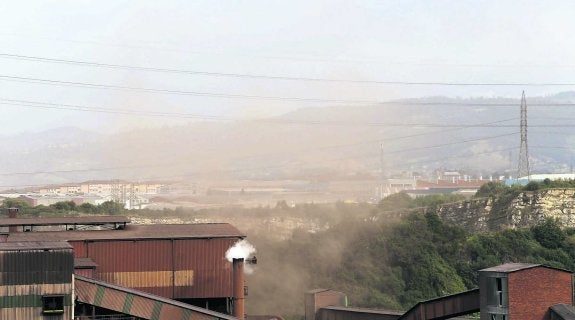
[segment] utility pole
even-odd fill
[[[518,166],[517,179],[527,176],[528,180],[530,175],[529,157],[528,150],[527,131],[528,127],[527,122],[527,107],[526,103],[525,94],[523,90],[520,109],[520,139],[521,137],[520,146]]]

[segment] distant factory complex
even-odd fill
[[[148,208],[157,209],[181,207],[208,207],[214,205],[242,204],[247,206],[274,205],[279,201],[285,201],[289,204],[332,202],[337,201],[374,203],[393,193],[404,192],[413,197],[417,197],[434,194],[458,194],[471,197],[484,183],[501,179],[501,177],[477,177],[453,171],[435,172],[435,179],[426,180],[416,176],[408,178],[391,178],[380,180],[319,181],[234,181],[220,182],[216,184],[196,182],[191,183],[171,182],[133,182],[116,180],[104,181],[88,181],[76,184],[54,185],[24,190],[10,190],[0,194],[0,198],[17,198],[24,201],[31,206],[47,206],[60,202],[70,201],[78,205],[86,204],[99,205],[108,201],[112,201],[123,204],[126,209],[139,209]]]

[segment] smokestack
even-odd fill
[[[12,207],[7,209],[8,213],[8,218],[13,219],[17,218],[19,209],[17,208]],[[9,226],[9,233],[19,232],[18,231],[18,227],[16,226]]]
[[[234,258],[233,261],[233,316],[240,320],[244,320],[244,304],[245,300],[244,293],[244,258]]]

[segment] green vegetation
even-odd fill
[[[261,264],[249,280],[253,288],[272,288],[277,295],[297,298],[293,304],[288,306],[264,299],[267,293],[254,290],[248,302],[256,309],[269,312],[280,312],[284,315],[301,314],[303,302],[298,295],[307,290],[315,288],[330,288],[348,293],[351,306],[395,309],[406,310],[419,301],[478,287],[478,270],[508,262],[539,263],[575,271],[575,229],[562,229],[555,220],[547,220],[538,225],[519,230],[507,230],[485,233],[472,233],[459,226],[445,223],[431,209],[423,213],[419,209],[409,213],[405,209],[420,207],[422,203],[433,205],[453,201],[450,197],[438,198],[412,199],[399,194],[385,198],[369,216],[350,216],[326,231],[314,233],[299,231],[286,241],[269,242],[263,237],[249,239],[256,244]],[[404,214],[397,221],[386,218],[394,207]],[[256,301],[262,299],[266,301],[266,306],[258,306]]]
[[[508,195],[516,195],[520,192],[525,191],[534,191],[548,189],[556,189],[575,188],[575,180],[571,179],[565,180],[554,180],[546,179],[540,182],[532,181],[525,186],[517,185],[508,186],[500,182],[488,182],[481,187],[476,194],[475,197],[500,197]]]
[[[97,206],[87,203],[82,204],[78,206],[72,201],[64,201],[55,203],[48,206],[41,205],[33,207],[23,200],[19,199],[5,199],[0,206],[0,209],[10,208],[14,207],[19,209],[19,217],[57,216],[85,214],[119,215],[123,214],[127,214],[128,211],[124,209],[122,205],[112,201],[107,201]]]

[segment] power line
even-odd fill
[[[575,68],[575,65],[569,64],[511,64],[507,63],[491,64],[463,63],[459,64],[451,63],[435,63],[413,62],[390,61],[386,57],[385,60],[373,58],[369,59],[363,59],[351,58],[347,59],[322,56],[279,56],[242,54],[236,53],[197,51],[182,49],[168,48],[149,45],[137,45],[131,44],[109,43],[100,41],[90,40],[69,39],[12,33],[1,33],[0,36],[21,37],[44,40],[74,43],[120,48],[152,50],[170,52],[177,52],[198,55],[211,56],[209,57],[218,56],[241,57],[273,60],[296,61],[339,63],[370,64],[407,66],[422,66],[427,67],[431,66],[444,67],[494,68]]]
[[[0,176],[25,175],[44,174],[67,173],[102,171],[118,170],[123,169],[132,169],[167,166],[182,165],[186,163],[166,163],[160,164],[134,166],[124,166],[112,167],[96,168],[74,169],[64,170],[42,171],[20,172],[6,173],[8,172],[0,173]],[[390,152],[386,152],[386,154],[392,154],[426,149],[437,148],[464,143],[488,140],[518,134],[516,133],[508,133],[510,134],[505,134],[472,139],[456,141],[448,143],[441,144],[422,147],[402,149],[403,150],[395,150]],[[363,155],[361,156],[355,156],[332,159],[328,159],[328,161],[336,161],[359,158],[370,157],[370,155]],[[274,166],[272,168],[286,166],[284,165]],[[234,159],[237,161],[242,159]],[[263,169],[269,168],[271,167],[265,167]]]
[[[168,73],[220,77],[244,78],[274,80],[297,81],[316,82],[339,83],[375,84],[382,85],[407,85],[448,86],[575,86],[575,83],[539,83],[519,82],[513,83],[497,82],[499,83],[473,82],[468,83],[462,82],[421,82],[399,81],[366,80],[352,79],[332,79],[326,78],[304,77],[280,76],[256,74],[234,73],[213,72],[205,71],[175,69],[152,67],[136,66],[72,60],[60,59],[32,56],[4,53],[0,53],[0,58],[24,60],[29,61],[45,62],[72,65],[86,66],[102,68],[131,70]]]
[[[395,167],[404,167],[410,165],[424,163],[434,163],[452,159],[457,158],[467,158],[473,156],[489,154],[500,152],[509,151],[519,149],[516,147],[509,147],[511,148],[506,148],[493,150],[484,152],[472,153],[468,153],[460,155],[452,155],[440,158],[434,159],[425,159],[421,160],[413,161],[402,162]]]
[[[277,96],[251,95],[207,92],[178,90],[138,87],[113,85],[82,82],[56,80],[27,77],[0,75],[0,80],[15,82],[32,83],[36,84],[78,87],[97,89],[120,90],[154,93],[179,95],[190,96],[198,96],[214,98],[245,99],[253,99],[283,101],[299,102],[360,104],[367,104],[372,105],[387,104],[401,106],[457,106],[480,107],[511,107],[517,105],[509,103],[476,103],[454,102],[426,102],[404,101],[389,101],[367,100],[332,99]],[[543,103],[535,106],[574,106],[575,103]]]
[[[514,133],[509,133],[498,135],[479,138],[464,140],[447,143],[440,144],[436,145],[420,147],[416,147],[412,148],[393,151],[387,151],[386,154],[391,154],[407,152],[420,150],[424,150],[443,147],[448,146],[464,143],[482,141],[494,139],[504,137],[510,136],[518,134],[518,132],[512,132]]]
[[[45,109],[67,110],[74,111],[90,112],[114,114],[127,115],[132,115],[152,117],[164,117],[181,119],[182,118],[186,118],[206,120],[214,120],[229,121],[234,120],[233,118],[218,116],[201,115],[197,114],[160,112],[135,110],[118,108],[113,108],[91,107],[78,105],[54,103],[24,100],[4,99],[0,99],[0,104]]]
[[[0,104],[45,109],[67,110],[74,111],[103,113],[125,115],[132,115],[152,117],[159,117],[181,119],[193,119],[221,121],[231,121],[238,120],[230,117],[213,116],[185,113],[173,113],[165,112],[145,111],[117,108],[87,107],[89,106],[43,102],[26,100],[4,99],[0,99]],[[331,125],[335,126],[344,125],[376,126],[399,127],[413,127],[434,128],[439,127],[456,128],[479,127],[499,127],[503,128],[512,127],[516,127],[516,125],[496,125],[499,123],[509,121],[514,119],[508,119],[499,121],[475,124],[452,124],[430,123],[419,123],[363,122],[337,121],[315,121],[280,119],[257,119],[248,121],[258,123],[285,124],[308,125]]]
[[[114,85],[79,82],[46,79],[0,75],[0,80],[48,85],[68,86],[100,89],[121,90],[155,93],[189,96],[197,96],[219,98],[228,98],[276,100],[298,102],[322,102],[335,103],[358,104],[371,104],[378,103],[377,101],[361,100],[328,99],[312,98],[285,97],[277,96],[249,95],[239,94],[217,93],[208,92],[190,91],[163,89]]]
[[[133,110],[127,109],[92,107],[77,105],[53,103],[25,100],[5,99],[0,98],[0,104],[45,109],[67,110],[74,111],[104,113],[124,115],[132,115],[152,117],[164,117],[180,119],[193,119],[221,121],[235,121],[239,120],[230,117],[214,116],[186,113],[175,113]],[[309,125],[349,125],[372,126],[401,127],[438,128],[514,128],[518,125],[502,125],[497,123],[515,120],[518,118],[512,118],[498,121],[472,124],[468,123],[454,124],[430,123],[421,123],[413,122],[409,123],[387,122],[361,122],[339,121],[314,121],[279,119],[266,119],[244,120],[250,122],[261,123],[284,124]],[[575,127],[575,124],[538,124],[536,125],[531,125],[531,127]],[[408,137],[424,135],[429,133],[419,133]]]

